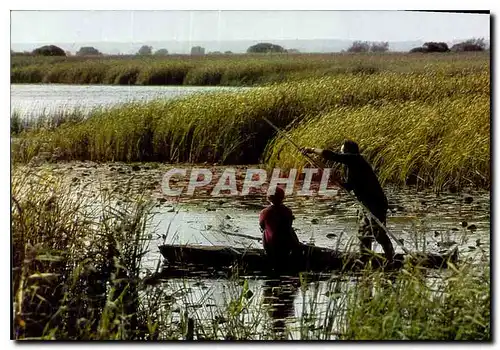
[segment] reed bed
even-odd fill
[[[437,189],[452,187],[475,186],[488,188],[491,174],[490,163],[490,104],[488,96],[475,95],[464,95],[463,97],[447,98],[425,103],[413,101],[409,102],[383,103],[377,106],[367,105],[360,107],[343,107],[320,115],[306,118],[290,132],[290,136],[296,143],[307,146],[339,150],[342,143],[346,138],[355,140],[360,144],[362,153],[376,169],[379,179],[384,183],[417,184],[425,187],[432,186]],[[307,165],[307,160],[283,137],[278,136],[268,144],[267,159],[270,167],[301,168]]]
[[[13,146],[12,157],[15,162],[28,162],[40,153],[57,154],[60,160],[202,162],[233,164],[246,164],[264,162],[271,166],[292,167],[305,165],[304,161],[261,117],[266,118],[279,127],[289,130],[294,140],[304,146],[329,147],[336,148],[345,137],[357,140],[368,159],[380,170],[382,181],[400,184],[418,181],[426,186],[446,187],[470,183],[485,187],[489,186],[490,173],[489,72],[484,70],[467,74],[456,74],[450,71],[430,71],[424,74],[414,73],[348,74],[276,84],[240,92],[209,93],[172,101],[154,101],[147,103],[132,103],[118,107],[98,110],[86,119],[66,123],[58,122],[59,127],[51,129],[43,128],[19,133]]]
[[[40,113],[35,115],[23,115],[19,110],[14,110],[11,115],[10,124],[11,135],[15,137],[25,132],[40,130],[53,130],[66,123],[71,123],[75,124],[84,121],[91,112],[87,112],[81,108],[69,108],[67,109],[63,109],[56,111],[44,110]],[[95,113],[98,109],[97,107],[93,112]]]
[[[96,198],[82,196],[74,192],[64,179],[49,172],[37,171],[25,167],[15,168],[12,175],[11,218],[12,246],[12,289],[14,312],[12,339],[128,339],[138,337],[146,326],[144,313],[138,304],[140,263],[148,245],[144,232],[149,218],[149,203],[140,198],[120,207],[115,204],[112,198],[103,192]]]
[[[318,77],[350,73],[363,74],[372,74],[386,72],[426,72],[430,70],[445,71],[461,74],[468,71],[478,71],[489,65],[489,53],[474,53],[422,54],[393,53],[375,54],[306,54],[238,55],[207,55],[202,57],[183,55],[173,55],[165,57],[143,56],[56,57],[15,56],[11,57],[11,83],[54,83],[77,84],[166,85],[206,85],[251,86],[290,80],[298,80],[308,77]]]
[[[385,276],[378,272],[370,272],[359,280],[357,287],[348,295],[345,327],[341,339],[358,340],[470,340],[491,341],[491,301],[489,268],[480,268],[466,262],[459,267],[451,266],[451,272],[438,277],[430,277],[425,271],[410,268],[390,277]]]

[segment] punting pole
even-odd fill
[[[366,213],[394,240],[402,249],[407,255],[413,256],[413,254],[385,227],[379,219],[372,214],[370,210],[353,195],[343,187],[340,183],[336,182],[336,184],[346,192],[346,193],[357,201]],[[313,166],[323,169],[324,167],[322,166],[310,156],[302,152],[300,147],[284,132],[281,130],[265,117],[261,117],[273,128],[282,136],[296,148]]]

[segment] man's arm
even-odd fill
[[[353,154],[333,152],[333,151],[321,149],[319,148],[309,148],[307,147],[302,149],[302,152],[306,154],[311,153],[313,153],[322,156],[324,159],[344,164],[349,164],[352,159],[358,155]]]

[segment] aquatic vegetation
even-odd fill
[[[35,176],[30,169],[15,168],[12,178],[11,214],[12,250],[12,289],[14,313],[12,338],[17,339],[33,338],[52,339],[126,339],[135,338],[145,326],[145,315],[138,302],[139,265],[149,242],[144,239],[145,226],[149,219],[148,202],[140,199],[118,208],[104,192],[97,201],[75,195],[60,177],[49,173]]]
[[[89,113],[79,108],[72,108],[62,109],[55,112],[44,110],[40,113],[34,116],[33,115],[23,116],[19,110],[13,110],[11,117],[11,135],[16,136],[24,132],[35,130],[52,130],[66,123],[72,123],[74,124],[85,120]],[[94,113],[100,109],[95,107]]]
[[[489,61],[489,53],[458,53],[442,55],[429,55],[424,58],[406,53],[356,54],[336,54],[295,54],[251,55],[245,54],[193,56],[183,55],[171,55],[164,57],[147,56],[47,57],[13,56],[11,60],[11,83],[62,83],[69,84],[174,85],[217,85],[250,86],[309,77],[319,77],[343,74],[359,74],[366,75],[387,72],[409,72],[446,71],[452,74],[464,74],[481,70]]]
[[[414,269],[404,270],[397,275],[388,277],[378,272],[367,274],[359,281],[357,286],[347,298],[347,311],[345,327],[341,338],[352,340],[478,340],[491,341],[491,312],[490,277],[489,268],[482,269],[467,263],[452,269],[452,273],[437,278],[426,276],[425,272]]]
[[[349,138],[357,141],[361,145],[361,151],[376,169],[380,180],[384,183],[415,184],[434,187],[438,189],[452,187],[459,188],[465,185],[476,185],[488,187],[490,176],[490,108],[489,97],[477,94],[460,96],[425,102],[382,102],[376,105],[366,105],[358,108],[349,106],[339,108],[323,114],[306,118],[290,132],[290,136],[297,144],[338,150],[344,139]],[[283,137],[278,136],[269,143],[267,153],[269,166],[279,166],[285,168],[302,167],[307,165],[307,160],[300,156],[299,152]]]
[[[260,287],[247,278],[235,278],[207,286],[203,280],[169,280],[158,285],[146,282],[144,260],[153,231],[147,229],[150,215],[150,202],[130,197],[119,206],[114,197],[101,191],[96,198],[77,196],[62,178],[52,172],[34,174],[30,168],[17,167],[13,169],[12,202],[12,284],[14,312],[13,339],[104,340],[118,339],[131,340],[221,340],[273,340],[278,339],[333,340],[338,339],[487,340],[491,339],[490,318],[490,284],[489,269],[477,264],[475,259],[462,261],[456,267],[436,273],[409,267],[393,274],[372,270],[369,265],[360,275],[345,271],[333,274],[326,283],[319,283],[313,275],[302,274],[296,279],[285,278],[267,281]],[[216,292],[221,295],[220,304],[213,306]],[[195,287],[200,292],[193,294]]]
[[[277,166],[285,168],[306,166],[306,162],[262,117],[266,118],[279,127],[288,130],[295,141],[305,146],[328,147],[336,148],[345,137],[353,138],[359,143],[365,156],[377,167],[383,181],[398,184],[414,183],[439,188],[472,184],[488,189],[490,181],[490,97],[489,72],[486,65],[482,70],[459,74],[450,66],[449,70],[430,69],[424,73],[341,74],[329,77],[304,79],[238,92],[207,93],[172,101],[154,101],[146,103],[132,103],[113,108],[106,108],[93,112],[86,120],[76,123],[65,123],[52,130],[35,130],[21,134],[11,150],[14,162],[27,162],[39,153],[58,153],[58,159],[68,160],[121,161],[148,161],[239,164],[265,163],[270,167]]]

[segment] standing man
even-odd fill
[[[324,159],[340,163],[345,165],[346,181],[342,186],[348,191],[353,191],[358,200],[382,223],[385,225],[386,221],[386,215],[388,208],[388,202],[376,175],[371,166],[362,156],[359,152],[359,148],[357,143],[350,140],[345,140],[341,148],[340,153],[316,148],[303,148],[302,152],[306,154],[312,153],[321,155]],[[386,259],[391,262],[394,256],[394,249],[392,243],[384,229],[377,224],[368,214],[362,211],[360,216],[359,237],[361,241],[361,252],[365,253],[372,250],[373,236],[384,249]]]

